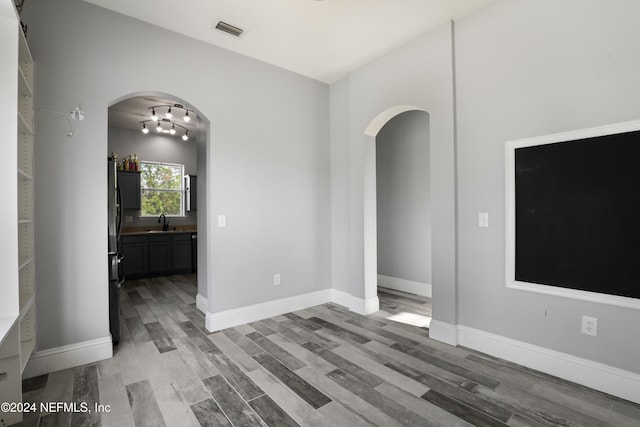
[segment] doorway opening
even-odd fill
[[[406,105],[389,108],[374,119],[365,132],[367,146],[365,162],[364,192],[365,198],[364,214],[365,264],[365,296],[378,298],[380,310],[393,320],[428,328],[431,320],[431,268],[430,141],[430,129],[429,114],[420,108]]]
[[[206,311],[207,292],[206,243],[206,214],[207,198],[206,183],[207,167],[206,156],[209,133],[209,122],[204,115],[186,101],[169,94],[144,92],[126,95],[112,102],[108,109],[108,149],[107,156],[110,160],[110,168],[115,167],[120,197],[116,204],[120,207],[117,251],[121,260],[120,265],[121,275],[125,280],[120,289],[124,290],[115,301],[122,305],[121,310],[110,309],[112,319],[120,311],[126,318],[136,312],[141,319],[148,310],[138,310],[148,298],[167,297],[168,311],[179,309],[180,304],[189,309],[195,302],[200,311]],[[164,289],[171,289],[174,295],[155,295],[156,283],[165,283]],[[119,327],[112,322],[112,337],[115,329],[127,338],[127,322],[120,321]],[[204,325],[204,315],[196,310],[193,321]]]

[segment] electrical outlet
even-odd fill
[[[275,274],[274,273],[273,282],[274,286],[276,286],[280,285],[281,281],[281,277],[279,273]]]
[[[581,332],[586,335],[597,336],[598,324],[598,319],[593,317],[586,316],[582,316],[582,325]]]

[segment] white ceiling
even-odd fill
[[[99,6],[199,40],[237,52],[326,83],[332,83],[359,66],[452,19],[456,19],[494,0],[180,0],[83,0]],[[239,39],[211,28],[220,20],[244,29],[245,33]]]

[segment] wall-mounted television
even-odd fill
[[[625,306],[640,309],[640,120],[613,125],[514,141],[506,142],[506,176],[507,240],[506,279],[508,287]]]

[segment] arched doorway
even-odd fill
[[[375,304],[369,304],[367,311],[371,312],[379,310],[379,304],[377,296],[378,276],[378,246],[377,195],[376,149],[376,138],[385,125],[401,114],[414,111],[420,113],[420,118],[428,133],[429,119],[428,112],[421,108],[410,105],[398,105],[389,108],[378,115],[369,124],[364,131],[365,139],[365,149],[363,189],[364,201],[363,217],[364,233],[364,297],[366,301],[375,301]]]
[[[198,178],[197,195],[197,229],[200,237],[197,241],[197,277],[198,289],[196,305],[199,310],[206,313],[207,309],[209,274],[206,261],[207,255],[210,251],[207,237],[208,209],[208,202],[211,198],[207,183],[209,164],[207,155],[209,147],[210,133],[210,121],[197,107],[191,104],[186,100],[169,93],[150,91],[140,91],[124,95],[110,102],[108,106],[109,115],[108,126],[112,126],[114,121],[123,121],[118,125],[137,133],[141,131],[144,122],[149,120],[149,112],[147,107],[160,104],[178,106],[182,108],[175,108],[174,114],[180,112],[189,115],[189,120],[185,123],[183,119],[174,121],[177,123],[176,144],[190,144],[195,147],[195,161],[194,170]],[[128,105],[124,110],[113,113],[113,106]],[[182,138],[185,134],[188,130],[188,141]],[[147,122],[146,127],[153,127],[153,122]],[[112,150],[108,149],[107,156],[111,155]],[[130,152],[122,152],[123,156]]]

